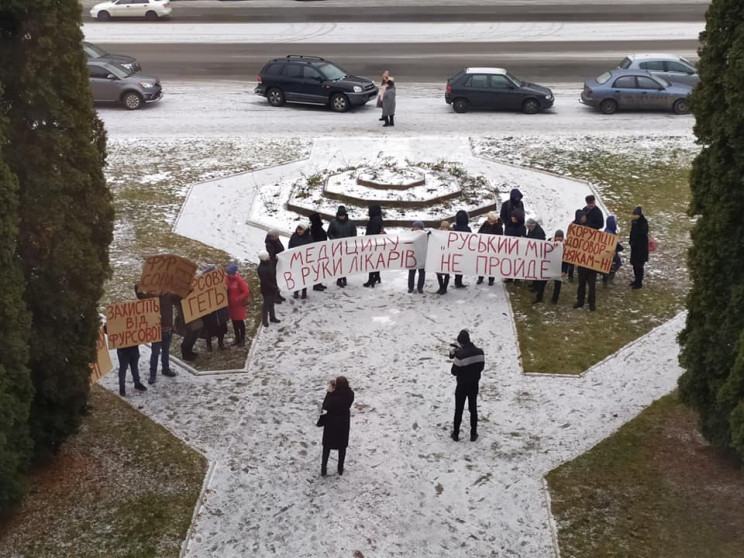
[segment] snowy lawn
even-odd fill
[[[530,372],[580,373],[590,366],[673,316],[683,308],[688,282],[685,260],[692,220],[685,214],[689,199],[688,177],[691,161],[698,150],[688,137],[648,138],[641,137],[608,139],[588,136],[575,138],[502,137],[473,140],[474,153],[498,161],[504,161],[587,180],[610,212],[617,216],[620,243],[624,246],[624,263],[612,285],[597,285],[597,312],[571,308],[576,299],[576,283],[564,283],[558,306],[551,304],[552,284],[547,287],[544,304],[532,304],[535,295],[523,285],[508,285],[519,337],[524,369]],[[627,284],[634,279],[629,261],[629,217],[635,205],[641,205],[648,219],[651,233],[659,242],[658,251],[651,254],[642,291],[631,291]],[[524,202],[528,212],[533,201],[525,197]],[[555,229],[546,230],[546,234],[551,237]],[[568,223],[561,227],[565,232]]]
[[[210,264],[223,265],[235,258],[229,254],[173,233],[173,226],[188,191],[194,183],[281,163],[306,156],[310,142],[286,140],[278,142],[240,138],[211,138],[207,143],[199,138],[135,138],[110,138],[107,177],[114,194],[116,212],[115,235],[111,250],[113,275],[101,304],[134,298],[133,285],[139,277],[143,260],[151,254],[172,252],[191,259],[201,265]],[[202,370],[240,369],[244,366],[248,348],[231,347],[225,351],[206,352],[204,342],[200,339],[195,347],[200,356],[194,366]],[[246,331],[249,347],[260,321],[260,313],[254,305],[249,307]],[[253,292],[258,293],[258,282],[253,267],[242,262],[241,272],[249,283]],[[173,354],[180,357],[180,339],[174,336]],[[232,327],[229,327],[228,345],[232,340]]]
[[[719,453],[703,440],[697,428],[697,415],[679,402],[676,392],[656,402],[618,432],[583,455],[551,472],[547,477],[563,556],[631,556],[640,558],[673,557],[729,557],[744,556],[744,495],[739,464]]]
[[[177,556],[189,526],[208,466],[204,457],[116,396],[94,385],[91,394],[91,413],[83,422],[80,433],[68,440],[51,463],[32,472],[30,491],[12,516],[8,517],[0,530],[0,556],[10,557],[58,558],[62,557],[104,557],[108,558]]]

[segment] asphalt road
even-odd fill
[[[672,52],[693,57],[698,46],[697,41],[623,41],[619,42],[460,43],[348,44],[264,44],[101,44],[107,51],[135,56],[143,65],[143,74],[157,76],[164,80],[197,81],[246,79],[252,81],[268,59],[289,54],[311,54],[330,59],[351,73],[376,79],[387,68],[399,81],[444,83],[449,76],[466,66],[489,66],[506,67],[516,75],[532,81],[552,83],[576,83],[616,66],[628,52]]]
[[[206,5],[174,1],[172,22],[248,22],[257,23],[280,22],[377,22],[381,21],[402,22],[523,21],[527,22],[552,21],[609,21],[614,22],[647,21],[688,22],[703,21],[707,5],[701,2],[667,3],[637,3],[609,2],[605,4],[554,4],[547,1],[543,4],[499,4],[494,2],[487,5],[436,5],[418,6],[404,5],[368,6],[360,1],[354,6],[340,6],[336,4],[293,2],[288,1],[280,5],[269,6],[247,2],[223,2]],[[88,8],[96,2],[83,2],[83,16],[85,21],[91,21]]]

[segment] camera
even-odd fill
[[[449,351],[449,358],[452,359],[456,357],[457,352],[460,350],[461,346],[455,343],[450,343],[450,347],[452,347]]]

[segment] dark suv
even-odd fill
[[[368,79],[352,75],[330,62],[319,57],[311,56],[289,55],[284,58],[280,58],[269,61],[263,68],[257,78],[258,84],[254,91],[258,95],[264,96],[272,106],[280,106],[287,102],[329,105],[335,112],[345,112],[352,106],[361,106],[377,96],[378,88]]]

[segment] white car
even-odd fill
[[[90,10],[90,16],[101,21],[106,21],[112,18],[118,17],[133,18],[144,18],[148,20],[156,20],[170,15],[172,11],[169,0],[113,0],[97,4]]]
[[[630,54],[623,59],[617,68],[628,70],[644,70],[649,72],[653,75],[673,83],[679,83],[695,87],[699,81],[699,77],[695,65],[685,58],[671,54]]]

